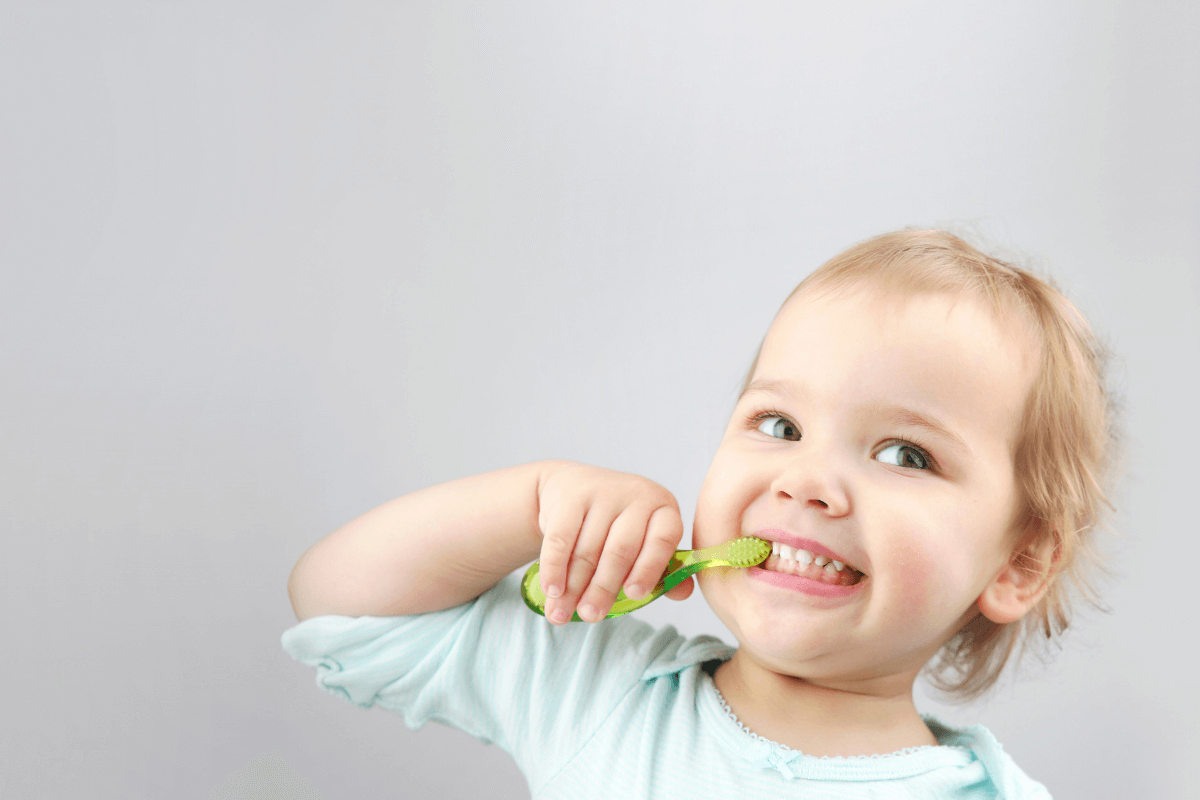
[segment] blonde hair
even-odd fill
[[[996,624],[980,614],[947,642],[923,672],[928,681],[950,699],[966,703],[991,689],[1016,650],[1018,662],[1031,644],[1051,645],[1065,632],[1071,620],[1076,592],[1088,604],[1101,609],[1093,581],[1094,573],[1106,574],[1093,535],[1107,507],[1118,444],[1116,402],[1105,384],[1108,353],[1077,309],[1050,281],[985,254],[946,231],[908,229],[871,238],[839,254],[801,281],[782,306],[802,291],[826,292],[865,286],[898,293],[931,292],[973,297],[986,301],[1001,320],[1020,323],[1040,348],[1041,358],[1023,412],[1013,457],[1019,503],[1013,544],[1014,564],[1037,577],[1040,565],[1048,559],[1047,592],[1019,622]],[[753,378],[762,344],[741,387],[743,393]]]

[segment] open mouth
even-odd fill
[[[865,577],[864,573],[842,562],[834,560],[822,555],[815,555],[809,551],[774,542],[772,542],[772,555],[758,566],[762,569],[806,578],[830,585],[849,586],[857,584]]]

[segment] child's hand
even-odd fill
[[[603,620],[623,585],[627,596],[636,599],[646,596],[660,580],[683,535],[683,525],[676,499],[666,488],[641,476],[573,463],[549,474],[538,486],[538,524],[543,536],[539,569],[541,586],[547,597],[544,616],[555,624],[565,623],[577,609],[580,617],[589,622]],[[666,594],[676,600],[687,599],[694,587],[690,577]]]

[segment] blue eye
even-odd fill
[[[929,458],[924,452],[910,445],[904,444],[894,444],[887,447],[878,453],[876,458],[882,462],[896,466],[926,470],[929,466]]]
[[[785,418],[774,415],[765,415],[757,426],[757,430],[773,437],[796,441],[801,438],[800,432],[796,426]]]

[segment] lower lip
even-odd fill
[[[750,578],[782,588],[813,596],[833,598],[839,598],[851,596],[861,591],[866,583],[865,579],[856,584],[850,585],[834,585],[804,577],[797,576],[775,571],[766,570],[756,566],[748,569],[747,573]]]

